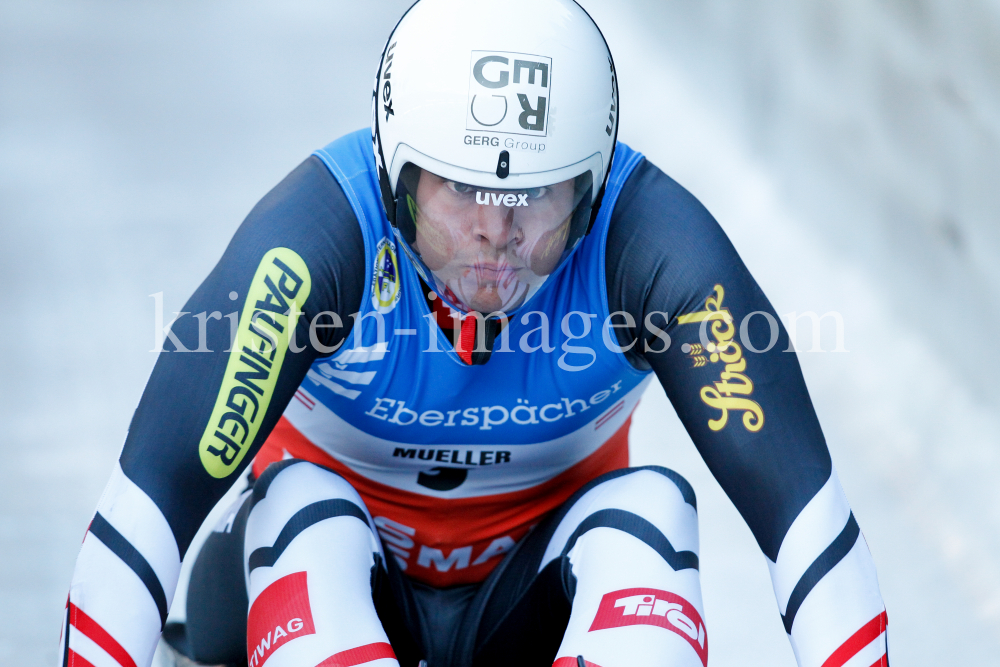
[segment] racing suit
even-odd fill
[[[669,469],[627,469],[629,417],[652,376],[661,383],[704,461],[750,527],[769,564],[779,611],[802,667],[887,664],[886,618],[871,557],[838,480],[787,333],[721,228],[697,200],[638,153],[619,142],[599,214],[587,238],[529,302],[510,316],[486,365],[470,366],[457,354],[446,332],[448,316],[397,245],[381,205],[369,134],[363,131],[345,136],[307,159],[253,209],[214,269],[174,323],[132,421],[123,451],[84,540],[70,589],[62,638],[63,665],[148,665],[166,620],[183,556],[206,515],[252,461],[255,483],[217,535],[235,535],[234,546],[194,568],[204,590],[229,580],[238,635],[246,633],[245,658],[255,665],[409,663],[432,655],[431,667],[447,664],[575,664],[579,654],[590,664],[707,664],[708,643],[698,581],[696,500],[689,484]],[[210,646],[226,633],[193,621],[189,599],[189,640],[198,658],[231,659],[232,646]],[[427,632],[434,623],[454,629],[443,644]]]

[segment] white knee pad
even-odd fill
[[[374,608],[371,589],[372,569],[382,550],[371,518],[357,492],[341,476],[310,463],[297,461],[277,463],[278,469],[268,469],[254,487],[246,530],[244,566],[250,603],[248,622],[248,656],[251,667],[267,661],[268,667],[315,664],[349,651],[378,667],[397,664]]]

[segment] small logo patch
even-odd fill
[[[690,644],[706,667],[708,654],[707,637],[702,619],[694,606],[680,596],[661,590],[645,588],[633,588],[612,592],[603,596],[593,623],[588,631],[592,631],[635,625],[653,625],[667,629],[679,635]]]
[[[262,667],[278,648],[288,642],[306,635],[316,634],[309,599],[306,572],[297,572],[281,578],[270,585],[257,597],[249,612],[247,623],[247,645],[248,667]]]
[[[547,132],[552,70],[552,59],[544,56],[507,52],[473,51],[471,55],[471,65],[466,129],[535,136],[546,136]]]
[[[387,314],[393,310],[400,299],[401,293],[400,286],[399,265],[397,257],[395,243],[384,237],[377,245],[373,270],[372,289],[372,304],[379,314]]]

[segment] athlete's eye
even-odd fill
[[[537,188],[529,188],[524,191],[529,199],[537,199],[545,195],[549,192],[549,187],[539,187]]]
[[[471,192],[473,190],[473,186],[466,184],[453,181],[446,181],[446,186],[453,191],[457,193],[463,194]]]

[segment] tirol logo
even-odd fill
[[[303,571],[291,574],[281,578],[269,585],[256,599],[249,612],[247,620],[247,647],[248,667],[262,667],[278,648],[288,642],[307,635],[316,634],[309,598],[307,582],[307,573]]]
[[[215,478],[225,478],[234,472],[247,451],[253,444],[269,405],[288,346],[291,331],[311,290],[311,280],[307,266],[298,254],[287,248],[275,248],[264,254],[251,282],[215,405],[199,444],[200,459],[206,471]]]
[[[544,56],[506,52],[472,51],[466,129],[546,137],[552,73],[552,59]]]
[[[386,238],[379,240],[376,250],[371,288],[372,294],[372,303],[377,312],[384,314],[391,312],[399,301],[401,295],[399,269],[395,244]]]
[[[689,643],[698,655],[703,665],[707,667],[708,649],[706,632],[701,616],[691,603],[678,595],[657,589],[645,588],[630,588],[609,593],[603,596],[594,621],[588,632],[634,625],[652,625],[667,629],[679,635]]]

